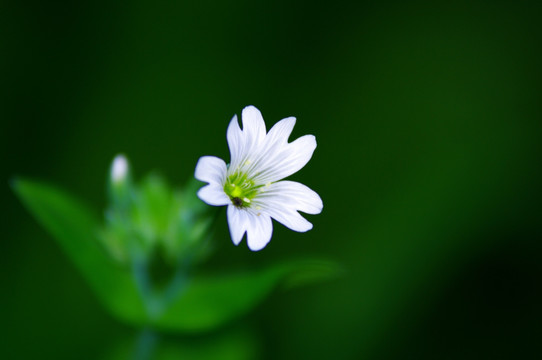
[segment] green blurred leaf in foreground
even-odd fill
[[[41,183],[28,180],[17,179],[12,183],[16,193],[38,221],[53,237],[82,274],[105,307],[120,319],[131,322],[144,322],[144,306],[130,273],[113,261],[102,248],[97,236],[98,222],[96,215],[78,201],[56,188]]]
[[[99,223],[96,216],[85,205],[58,189],[35,181],[17,179],[12,183],[15,191],[27,208],[51,234],[82,274],[105,307],[120,320],[138,326],[149,326],[163,330],[189,332],[209,330],[220,326],[246,313],[256,306],[279,285],[294,286],[327,278],[338,273],[338,267],[331,262],[310,260],[283,262],[260,270],[224,273],[217,275],[198,275],[188,278],[185,285],[178,287],[174,294],[168,294],[170,300],[157,311],[150,311],[130,269],[113,260],[98,241]]]
[[[251,328],[235,326],[201,336],[184,336],[158,334],[147,329],[143,329],[130,338],[118,339],[106,352],[102,360],[148,359],[161,360],[179,359],[188,360],[248,360],[258,358],[261,351],[257,334]]]

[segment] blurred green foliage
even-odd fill
[[[258,339],[247,328],[235,327],[222,332],[201,338],[168,336],[160,338],[150,331],[144,330],[133,339],[127,339],[120,342],[109,350],[102,359],[107,360],[134,359],[138,360],[148,358],[159,360],[175,360],[179,359],[196,360],[250,360],[256,358],[260,352]]]
[[[241,264],[251,270],[261,263],[312,253],[341,260],[348,271],[343,279],[269,298],[252,317],[265,358],[330,358],[455,359],[536,358],[539,348],[542,290],[540,209],[542,174],[542,107],[542,36],[540,4],[533,1],[468,1],[447,2],[423,1],[253,2],[83,2],[3,4],[2,82],[0,143],[6,180],[16,173],[51,181],[85,198],[96,210],[106,206],[101,185],[111,156],[120,151],[130,154],[141,171],[160,168],[175,185],[192,176],[199,155],[215,155],[228,159],[225,132],[229,118],[250,103],[260,108],[268,126],[289,115],[298,117],[293,137],[313,133],[319,145],[309,165],[292,178],[314,188],[324,200],[324,213],[310,219],[315,228],[306,234],[295,234],[275,225],[273,239],[265,251],[257,254],[231,244],[224,215],[216,219],[217,251],[209,262],[218,268]],[[128,331],[103,315],[82,281],[6,188],[3,200],[7,222],[1,267],[7,339],[1,357],[98,358],[107,344]]]
[[[212,330],[250,311],[281,283],[287,283],[291,286],[334,276],[338,270],[337,265],[330,262],[309,260],[290,262],[282,261],[275,265],[256,271],[231,272],[226,271],[213,275],[200,275],[191,268],[194,264],[181,264],[166,291],[157,292],[148,272],[148,266],[153,253],[151,248],[139,248],[136,256],[129,265],[114,260],[99,244],[98,237],[99,223],[85,206],[56,188],[28,180],[16,179],[13,187],[29,210],[50,233],[82,273],[106,308],[119,319],[140,328],[151,327],[158,330],[188,332]],[[170,216],[169,200],[175,199],[162,182],[157,182],[149,187],[149,181],[143,181],[141,188],[145,201],[143,205],[135,201],[137,220],[142,212],[154,222],[145,224],[144,235],[151,233],[151,241],[164,222],[162,216],[169,222]],[[192,234],[194,229],[208,216],[195,213],[189,216],[193,221],[183,223],[175,221],[177,227],[187,227],[179,233]],[[201,203],[181,202],[176,208],[175,214],[184,214],[201,211]],[[183,256],[191,256],[192,247],[197,256],[199,251],[196,245],[202,239],[184,238],[180,240],[193,242]],[[195,197],[195,187],[189,186],[183,193],[183,198]],[[121,230],[122,234],[135,237],[137,242],[140,237],[137,231]],[[142,223],[130,221],[122,226],[138,228]],[[135,186],[131,193],[138,194],[139,190]],[[142,285],[141,276],[147,277]],[[129,239],[122,243],[129,245]]]
[[[126,265],[142,262],[148,263],[157,257],[169,267],[182,266],[186,267],[193,266],[205,259],[211,250],[209,239],[212,234],[211,224],[217,213],[197,198],[196,193],[201,183],[194,179],[190,180],[182,190],[171,188],[163,177],[153,172],[138,183],[133,180],[129,174],[121,182],[113,179],[108,182],[109,204],[105,214],[106,220],[99,237],[112,257]]]

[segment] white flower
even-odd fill
[[[303,184],[291,181],[279,181],[300,170],[310,159],[316,147],[316,141],[314,135],[305,135],[288,144],[288,138],[292,131],[296,121],[294,117],[285,118],[274,125],[267,134],[263,118],[259,110],[253,106],[248,106],[242,110],[242,131],[235,115],[231,121],[227,130],[227,138],[232,162],[228,165],[221,159],[211,156],[202,156],[196,165],[195,176],[198,180],[209,183],[198,191],[198,195],[201,200],[213,206],[227,206],[227,218],[232,239],[235,245],[239,244],[246,231],[248,246],[253,252],[263,249],[272,238],[272,218],[294,231],[305,232],[312,229],[312,224],[300,215],[298,211],[310,214],[319,214],[322,210],[323,204],[318,194]]]

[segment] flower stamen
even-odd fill
[[[241,173],[239,170],[229,175],[224,186],[224,190],[234,205],[238,208],[245,208],[250,206],[253,198],[260,192],[261,185],[255,185],[254,181],[247,176],[246,173]]]

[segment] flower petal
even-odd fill
[[[288,138],[295,124],[296,119],[293,117],[289,117],[276,123],[265,137],[263,143],[257,144],[251,149],[250,154],[246,154],[243,158],[241,167],[242,171],[250,175],[251,177],[260,173],[265,169],[267,169],[269,163],[273,162],[273,158],[278,155],[283,148],[287,145]],[[233,165],[231,169],[237,169]]]
[[[200,199],[210,205],[217,206],[221,206],[231,204],[231,200],[229,198],[225,193],[223,189],[220,185],[213,183],[205,186],[200,189],[197,194]]]
[[[287,207],[293,210],[311,214],[319,214],[323,208],[323,203],[319,195],[314,191],[305,185],[298,182],[290,181],[278,181],[280,182],[273,183],[266,187],[264,192],[258,195],[257,202],[261,201],[267,203],[273,203],[280,207]]]
[[[317,145],[314,135],[306,135],[301,137],[289,144],[277,145],[272,149],[269,150],[269,157],[264,164],[259,164],[259,168],[254,171],[254,177],[256,181],[263,184],[278,181],[291,175],[298,171],[305,166],[310,159]]]
[[[264,142],[258,146],[253,150],[249,160],[242,169],[252,176],[256,176],[261,173],[273,163],[275,157],[280,155],[281,151],[287,146],[288,138],[292,131],[296,121],[295,117],[289,117],[278,122],[273,126],[265,137]]]
[[[230,167],[236,168],[245,156],[244,152],[245,148],[245,143],[244,136],[239,126],[237,115],[235,115],[230,122],[227,131],[227,139],[228,145],[230,152]]]
[[[245,233],[247,233],[247,243],[249,248],[253,251],[258,251],[264,248],[270,240],[272,235],[272,221],[268,214],[261,213],[257,213],[249,209],[238,209],[233,205],[229,205],[227,211],[228,223],[232,240],[237,246],[241,241]]]
[[[201,181],[210,183],[211,184],[217,184],[222,186],[224,185],[227,168],[225,163],[222,159],[212,156],[202,156],[198,161],[195,171],[195,178]]]
[[[271,239],[273,229],[271,219],[268,214],[257,212],[259,213],[251,212],[247,212],[249,219],[247,230],[247,239],[248,247],[253,251],[258,251],[264,248],[268,244]]]
[[[284,119],[283,119],[276,123],[270,130],[266,136],[266,141],[269,145],[277,143],[287,143],[290,135],[295,125],[296,121],[296,117],[289,117]]]
[[[311,230],[314,226],[296,211],[288,208],[274,207],[269,207],[265,209],[262,206],[262,212],[267,214],[274,219],[290,229],[294,231],[301,232],[305,232]]]
[[[253,106],[246,106],[242,112],[242,117],[243,129],[241,130],[236,116],[234,116],[230,122],[227,132],[227,139],[231,158],[230,165],[230,169],[236,170],[243,167],[248,166],[257,158],[263,148],[262,146],[266,136],[266,129],[264,120],[259,110]]]
[[[243,133],[247,136],[247,141],[254,145],[260,145],[265,137],[266,131],[265,123],[262,116],[260,111],[256,107],[252,106],[247,106],[242,110]]]
[[[322,201],[318,194],[306,186],[298,182],[286,181],[281,181],[272,184],[265,188],[265,191],[258,195],[253,201],[254,206],[260,207],[262,211],[292,230],[300,232],[304,232],[312,229],[312,224],[300,215],[297,211],[300,211],[311,214],[317,214],[321,212],[323,207]]]
[[[230,204],[227,209],[227,218],[231,237],[234,244],[237,245],[240,243],[246,231],[248,223],[248,218],[246,210],[241,210]]]

